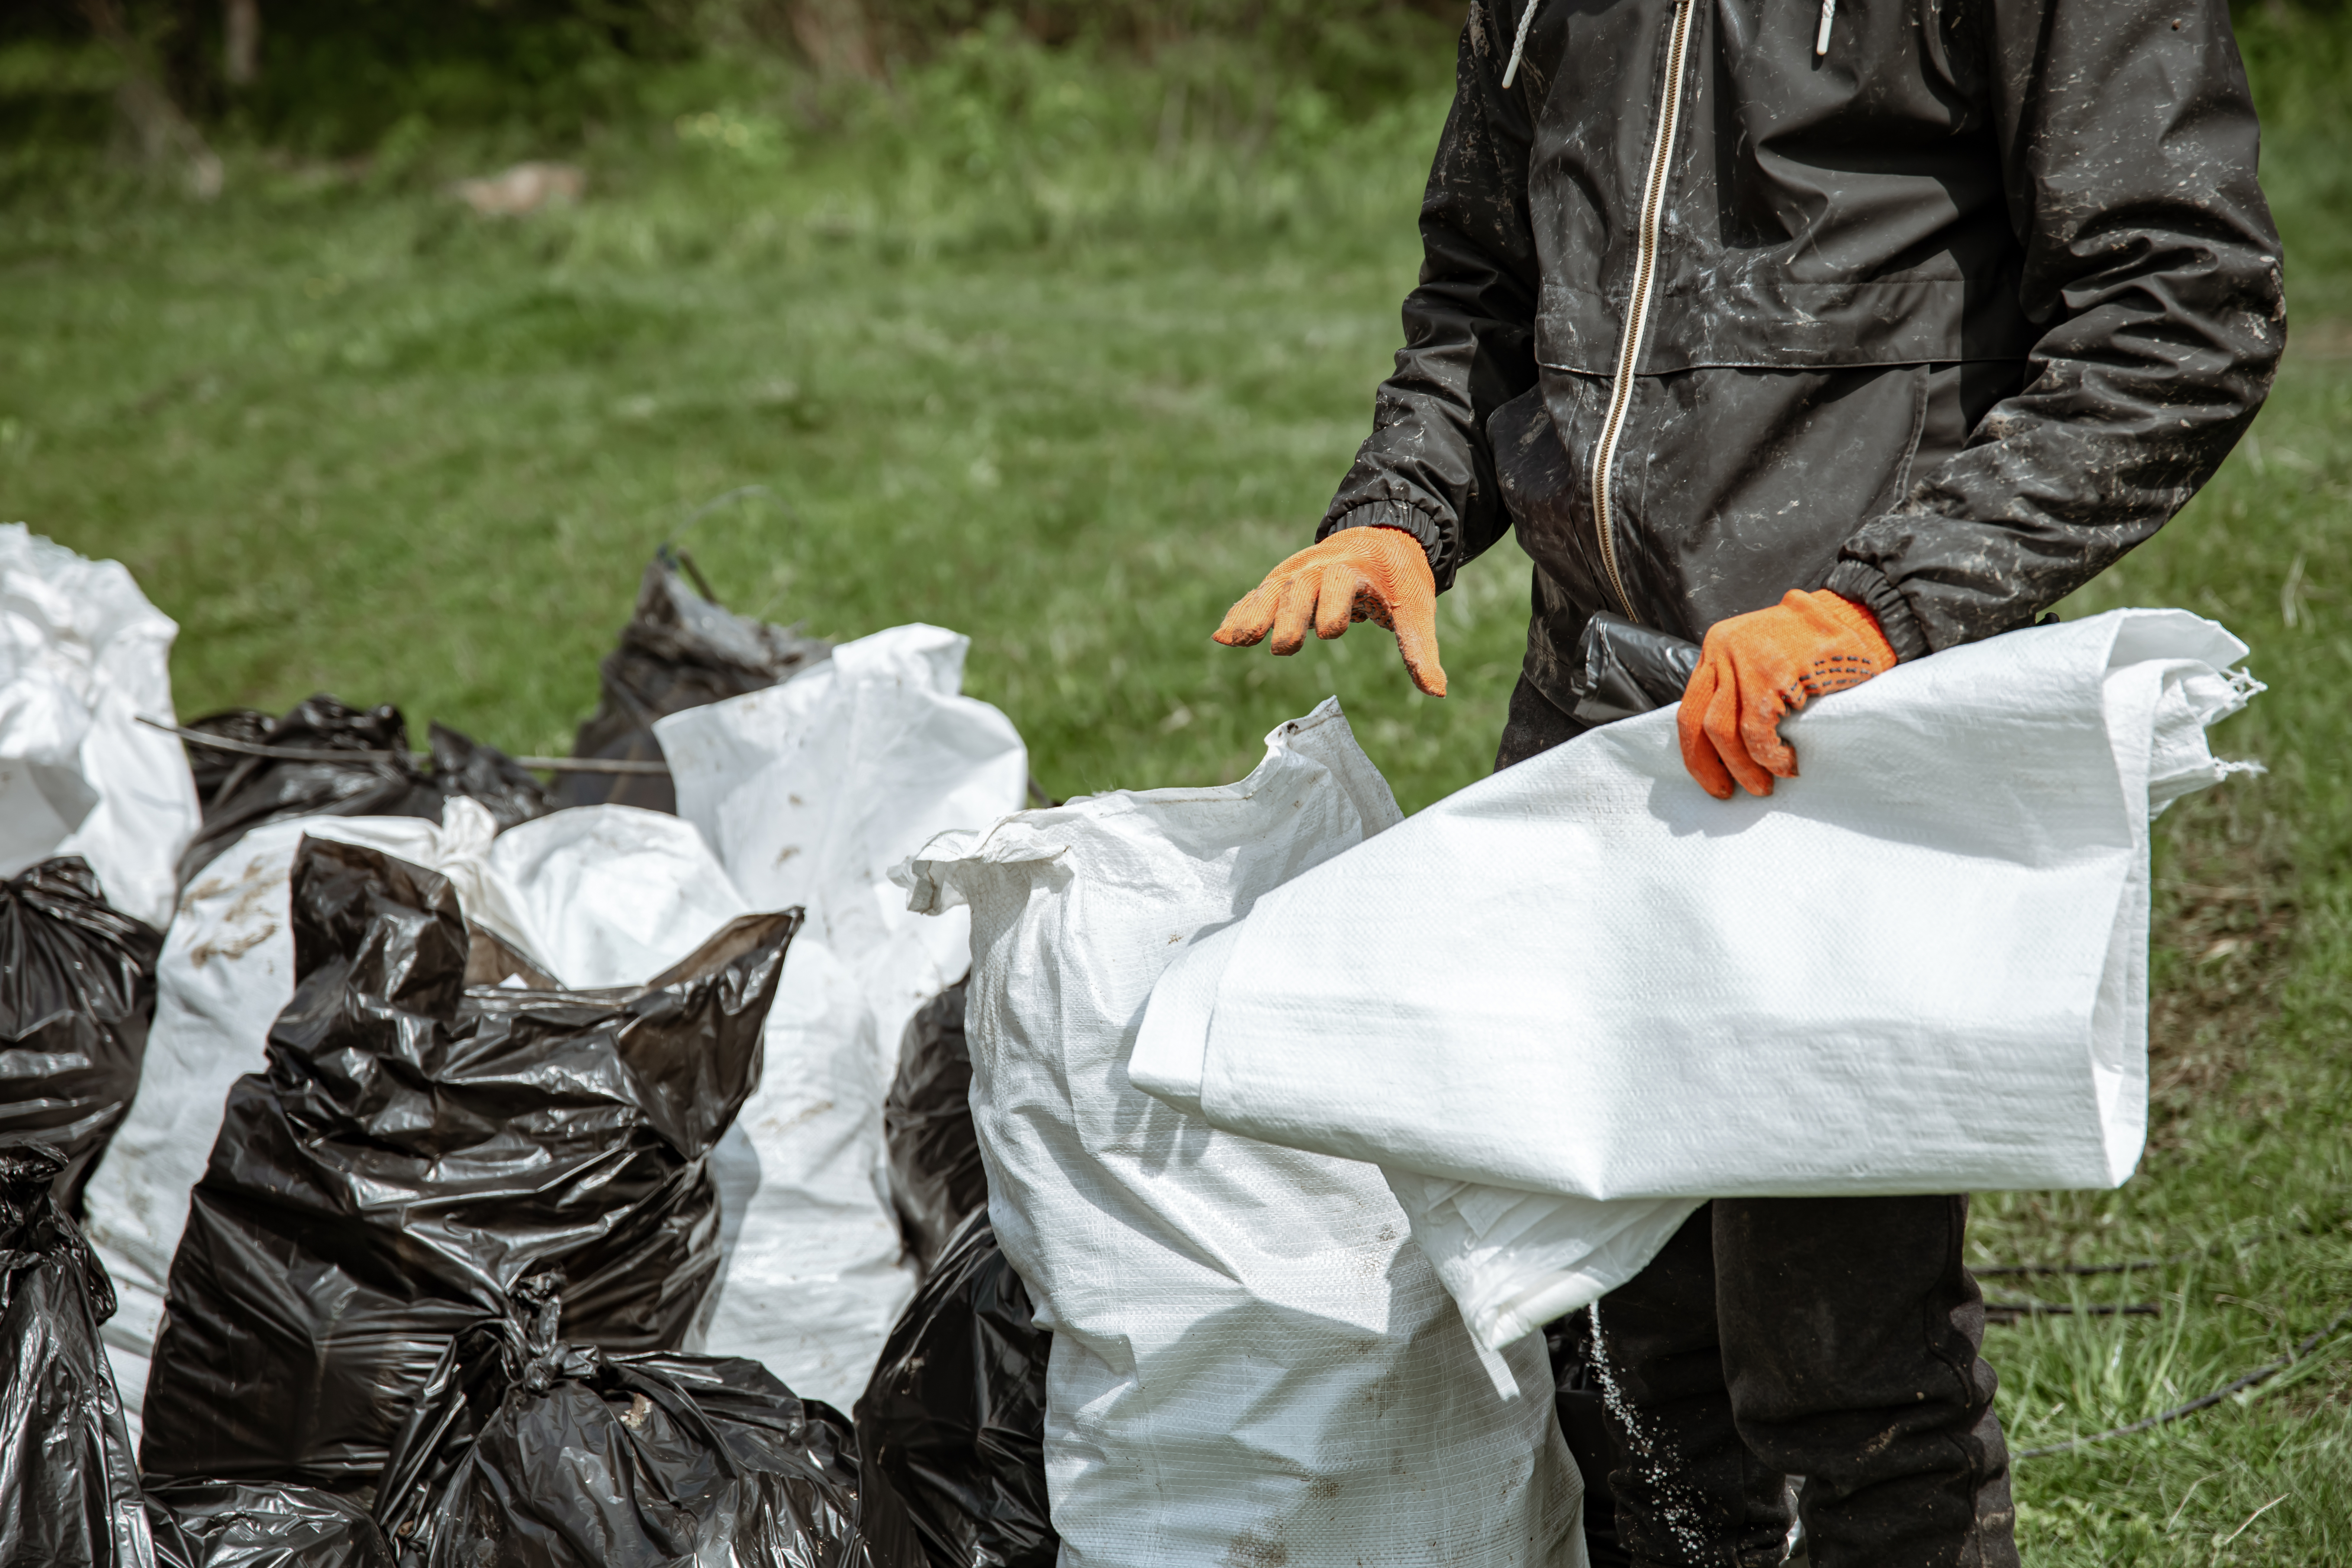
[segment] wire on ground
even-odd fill
[[[2302,1342],[2286,1358],[2244,1374],[2211,1393],[2143,1420],[2055,1444],[2021,1451],[2011,1457],[2015,1461],[2069,1453],[2107,1440],[2151,1430],[2212,1406],[2238,1394],[2252,1388],[2305,1362],[2352,1317],[2352,1310],[2338,1314],[2327,1326]]]
[[[2013,1323],[2024,1318],[2047,1316],[2134,1317],[2161,1317],[2161,1307],[2155,1303],[2135,1303],[2120,1305],[2079,1305],[2037,1302],[1989,1302],[1984,1307],[1989,1322]]]
[[[426,761],[431,754],[352,748],[335,749],[284,747],[235,740],[139,716],[140,723],[173,734],[192,744],[232,753],[295,762],[349,762],[356,760]],[[509,759],[523,768],[539,771],[665,775],[670,772],[666,763],[614,759],[570,758],[522,755]]]

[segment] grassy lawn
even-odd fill
[[[350,168],[232,154],[228,195],[198,208],[88,166],[0,187],[0,517],[125,563],[183,629],[173,673],[183,715],[236,703],[279,710],[314,690],[402,706],[517,752],[566,751],[646,556],[705,499],[753,483],[775,491],[705,518],[686,541],[730,605],[841,637],[922,618],[973,636],[970,688],[1013,715],[1055,794],[1238,777],[1270,727],[1336,690],[1410,810],[1486,773],[1523,642],[1526,565],[1507,544],[1467,572],[1441,615],[1454,698],[1419,699],[1373,628],[1284,662],[1207,641],[1223,607],[1307,535],[1365,427],[1418,256],[1412,215],[1442,99],[1423,93],[1368,121],[1332,124],[1288,106],[1259,140],[1191,132],[1185,99],[1139,77],[1091,86],[1043,78],[1010,139],[944,110],[897,140],[814,139],[724,103],[649,132],[589,139],[587,201],[513,223],[476,221],[437,189],[459,152]],[[2352,994],[2352,199],[2337,138],[2277,143],[2265,172],[2287,233],[2295,348],[2257,433],[2181,519],[2069,609],[2181,604],[2244,636],[2270,691],[2216,739],[2271,770],[2184,805],[2162,826],[2155,1143],[2120,1193],[1987,1195],[1973,1245],[1985,1264],[2158,1261],[2130,1275],[1989,1279],[1994,1299],[2159,1306],[2161,1315],[2044,1317],[1992,1331],[2012,1442],[2023,1449],[2147,1416],[2276,1358],[2352,1304],[2352,1076],[2343,1047]],[[2032,1563],[2352,1563],[2352,1330],[2284,1378],[2179,1425],[2020,1468],[2022,1535]],[[1098,94],[1149,91],[1151,139],[1088,138]]]

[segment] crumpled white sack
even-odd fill
[[[2184,612],[2133,610],[2010,634],[1908,663],[1788,721],[1805,773],[1764,799],[1710,800],[1684,773],[1670,710],[1611,724],[1479,783],[1269,895],[1223,943],[1185,958],[1155,1000],[1133,1067],[1137,1080],[1233,1131],[1383,1165],[1474,1326],[1493,1343],[1622,1283],[1702,1198],[2114,1186],[2134,1169],[2145,1137],[2148,821],[2169,801],[2224,776],[2203,731],[2260,688],[2230,669],[2246,647],[2219,626]]]
[[[962,975],[969,965],[968,920],[928,921],[910,916],[888,870],[939,831],[992,822],[1024,804],[1027,775],[1026,750],[1009,719],[960,691],[968,637],[917,623],[837,646],[830,660],[778,686],[663,718],[655,727],[676,784],[680,816],[703,833],[742,892],[761,908],[804,907],[808,921],[789,956],[767,1035],[767,1074],[720,1152],[727,1256],[703,1343],[710,1352],[757,1358],[797,1392],[849,1408],[916,1286],[889,1199],[882,1107],[906,1024],[917,1008]]]
[[[175,724],[167,664],[177,625],[152,606],[121,563],[90,561],[15,523],[0,527],[0,878],[53,856],[79,855],[92,865],[110,904],[162,930],[172,918],[175,890],[174,862],[197,827],[200,812],[181,742],[136,720]]]
[[[971,908],[975,954],[966,1026],[973,1061],[972,1101],[998,1237],[1055,1337],[1047,1377],[1046,1468],[1064,1568],[1190,1568],[1221,1563],[1351,1568],[1365,1564],[1581,1565],[1580,1486],[1559,1433],[1544,1344],[1531,1336],[1496,1354],[1474,1343],[1375,1169],[1226,1134],[1137,1092],[1123,1070],[1146,998],[1170,960],[1288,879],[1398,820],[1390,793],[1329,701],[1270,736],[1265,762],[1234,785],[1103,795],[934,839],[904,871],[917,910]]]
[[[87,1190],[87,1234],[115,1284],[121,1307],[101,1331],[134,1434],[173,1258],[185,1223],[190,1193],[209,1162],[229,1089],[239,1076],[267,1069],[267,1032],[293,994],[295,959],[289,911],[292,865],[305,836],[373,847],[448,878],[467,917],[516,945],[560,983],[581,989],[641,984],[689,955],[728,921],[750,911],[694,830],[668,815],[614,805],[574,808],[527,822],[500,836],[487,810],[467,797],[447,799],[439,826],[425,818],[315,816],[261,825],[223,852],[189,884],[158,960],[158,1003],[138,1094]]]

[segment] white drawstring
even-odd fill
[[[1822,0],[1820,22],[1816,41],[1816,57],[1825,56],[1831,38],[1831,31],[1837,0]]]
[[[1519,65],[1533,17],[1542,0],[1528,0],[1518,25],[1512,50],[1500,83],[1504,89],[1511,89]]]

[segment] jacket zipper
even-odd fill
[[[1679,118],[1694,0],[1676,0],[1665,81],[1640,212],[1635,275],[1617,356],[1615,377],[1605,418],[1593,449],[1595,530],[1607,578],[1625,617],[1639,622],[1621,574],[1613,534],[1612,471],[1633,390],[1633,377],[1654,287],[1660,222],[1668,169]]]

